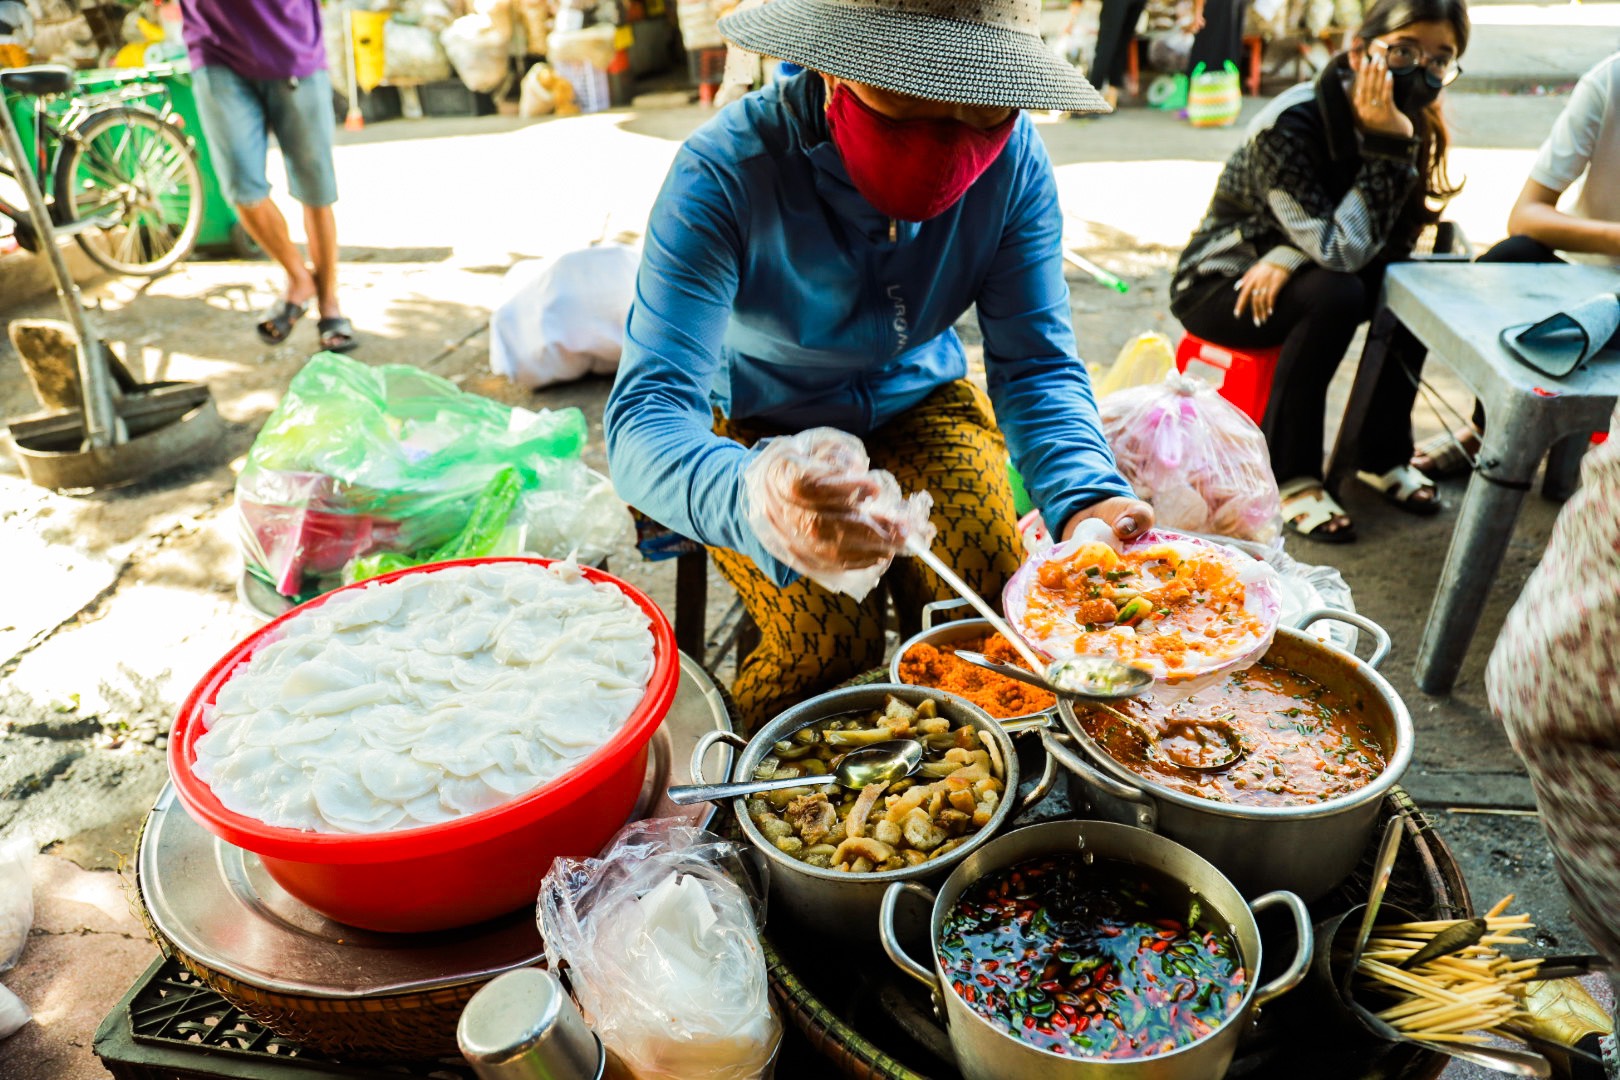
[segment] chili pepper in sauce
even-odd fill
[[[1191,1043],[1222,1024],[1241,1001],[1246,977],[1234,939],[1207,906],[1182,885],[1155,871],[1113,860],[1093,860],[1082,854],[1059,854],[1027,860],[979,879],[962,894],[941,925],[940,959],[951,987],[973,1010],[999,1028],[1037,1048],[1064,1055],[1109,1060],[1148,1057]]]

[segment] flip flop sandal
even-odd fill
[[[290,334],[293,327],[305,314],[308,309],[308,304],[296,304],[282,298],[262,313],[256,325],[256,330],[261,340],[267,344],[276,345],[285,341]]]
[[[356,348],[358,344],[352,323],[347,317],[320,318],[317,325],[321,346],[324,350],[337,353],[346,353]]]
[[[1357,539],[1353,523],[1334,530],[1323,530],[1325,526],[1337,518],[1349,519],[1345,511],[1323,488],[1319,481],[1307,479],[1288,482],[1280,490],[1282,514],[1289,529],[1305,538],[1325,543],[1338,544],[1348,543]]]
[[[1441,505],[1435,483],[1409,464],[1403,464],[1381,475],[1359,470],[1356,474],[1357,479],[1382,494],[1389,503],[1406,512],[1421,516],[1432,516],[1440,511]],[[1421,500],[1414,498],[1418,493],[1425,490],[1433,492],[1433,497]]]
[[[1434,480],[1457,478],[1470,473],[1473,468],[1473,456],[1463,444],[1469,441],[1476,442],[1474,453],[1478,453],[1477,438],[1471,431],[1461,435],[1454,433],[1441,434],[1424,441],[1416,447],[1412,461],[1412,467]],[[1428,458],[1429,465],[1426,469],[1416,463],[1419,456]]]

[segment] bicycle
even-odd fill
[[[136,82],[93,94],[75,94],[74,72],[65,67],[43,65],[0,71],[0,106],[32,121],[32,160],[26,163],[0,161],[0,174],[16,180],[18,167],[30,168],[46,198],[51,221],[60,235],[71,236],[90,259],[112,273],[158,277],[192,253],[201,227],[204,207],[203,181],[193,142],[175,119],[165,88],[156,82]],[[26,207],[15,206],[0,196],[0,212],[14,220],[17,244],[34,253],[40,248]],[[53,110],[54,100],[74,94],[63,109]],[[19,134],[27,134],[20,119]]]

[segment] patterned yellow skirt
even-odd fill
[[[743,724],[750,731],[793,704],[882,664],[885,650],[884,609],[886,595],[892,595],[904,632],[916,626],[922,605],[956,595],[937,576],[912,559],[898,558],[877,590],[860,603],[803,579],[784,588],[776,586],[745,554],[711,547],[709,553],[760,629],[761,643],[743,662],[733,690]],[[903,492],[928,491],[934,499],[932,522],[939,532],[933,548],[980,594],[994,599],[1021,560],[1013,498],[1007,471],[1008,454],[986,394],[965,380],[941,387],[925,401],[864,439],[874,467],[894,473]],[[746,445],[785,431],[719,418],[715,431]]]

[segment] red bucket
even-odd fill
[[[666,716],[674,697],[679,673],[673,630],[663,612],[640,590],[604,572],[584,567],[586,578],[619,588],[649,616],[654,640],[654,667],[641,702],[613,738],[561,777],[498,806],[448,822],[399,831],[368,834],[320,833],[277,827],[228,810],[192,772],[197,738],[204,732],[202,715],[234,672],[262,646],[275,639],[283,623],[345,591],[450,567],[510,562],[550,565],[548,559],[482,558],[415,567],[340,589],[293,609],[238,644],[197,684],[180,709],[169,740],[169,769],[181,802],[194,818],[221,839],[259,855],[268,873],[295,898],[334,920],[372,930],[406,932],[442,930],[483,921],[535,902],[543,875],[557,856],[594,856],[629,817],[644,781],[649,742]]]

